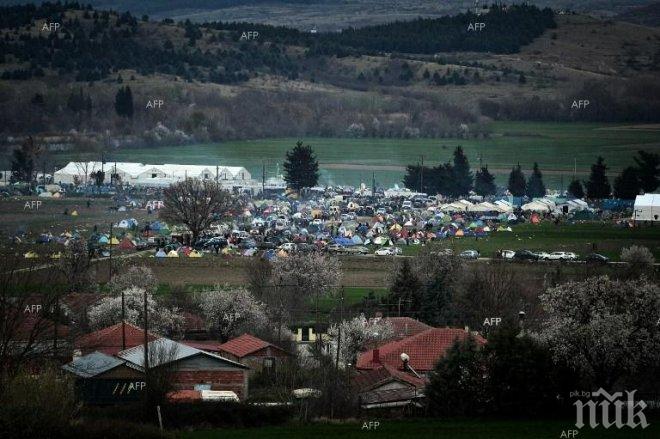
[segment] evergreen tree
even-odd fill
[[[573,179],[569,185],[567,190],[569,194],[575,198],[579,199],[584,198],[584,191],[582,183],[577,179]]]
[[[538,163],[534,162],[533,171],[527,183],[526,192],[527,196],[531,198],[539,197],[543,197],[546,193],[546,189],[542,179],[542,174],[539,169]]]
[[[637,168],[633,167],[627,167],[622,171],[620,175],[615,178],[614,183],[614,197],[627,200],[633,200],[640,192],[641,186]]]
[[[319,176],[319,166],[312,148],[309,145],[303,146],[302,141],[298,141],[295,147],[286,153],[286,161],[284,162],[285,180],[292,188],[298,191],[306,187],[311,187],[317,184]]]
[[[133,99],[132,92],[129,86],[118,89],[115,99],[115,108],[117,115],[128,118],[132,118],[134,113]]]
[[[14,150],[11,166],[12,175],[10,180],[13,182],[26,182],[31,183],[35,177],[35,174],[37,158],[41,155],[42,151],[35,143],[33,138],[30,135],[21,145],[21,147]]]
[[[599,156],[596,163],[591,166],[591,172],[590,177],[586,184],[587,193],[587,197],[591,199],[598,199],[609,198],[611,191],[611,189],[609,181],[606,175],[607,167],[604,163],[604,158]]]
[[[487,167],[485,166],[476,172],[475,177],[475,183],[474,188],[476,193],[481,196],[486,196],[495,194],[497,189],[494,181],[495,177],[489,172]]]
[[[525,195],[526,187],[526,183],[524,174],[521,169],[519,164],[513,168],[509,176],[508,183],[508,189],[513,196],[517,197],[521,197]]]
[[[473,177],[468,160],[461,146],[457,146],[454,152],[452,173],[453,181],[451,195],[458,197],[461,196],[468,195],[472,189],[473,185]]]
[[[393,282],[390,288],[390,292],[388,296],[388,302],[392,310],[399,312],[404,315],[412,309],[415,309],[413,305],[419,301],[419,296],[422,285],[420,281],[414,273],[408,258],[404,258]]]
[[[637,172],[641,187],[645,193],[649,193],[655,191],[660,184],[660,155],[639,150],[638,153],[638,157],[634,157],[634,160],[637,166]]]

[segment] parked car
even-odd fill
[[[339,244],[330,244],[325,248],[328,252],[333,253],[342,253],[345,251],[345,247]]]
[[[609,263],[610,259],[607,257],[603,255],[596,253],[590,253],[592,254],[588,254],[585,258],[586,263],[591,264],[605,264]]]
[[[379,256],[393,256],[398,255],[402,253],[401,249],[397,247],[383,247],[376,250],[375,254]]]
[[[514,257],[516,252],[512,250],[500,250],[497,255],[499,257],[505,259],[513,259]]]
[[[549,254],[546,258],[546,260],[558,260],[562,261],[577,260],[577,256],[575,253],[571,252],[565,252],[557,251],[559,252],[554,252]]]
[[[367,247],[363,246],[350,246],[352,247],[347,247],[345,248],[345,252],[351,254],[361,254],[365,255],[370,253],[369,249]]]
[[[465,250],[460,253],[459,256],[460,257],[464,259],[469,259],[474,260],[478,259],[479,255],[479,252],[475,250]]]
[[[538,260],[550,260],[550,253],[545,252],[541,251],[535,252],[538,258]]]
[[[293,252],[297,250],[297,246],[296,244],[291,242],[286,242],[288,243],[284,243],[278,247],[281,249],[287,252]]]
[[[519,251],[516,251],[513,257],[513,259],[517,260],[521,260],[536,261],[539,259],[538,255],[528,250],[523,250]]]

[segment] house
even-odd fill
[[[74,342],[74,356],[81,356],[96,351],[110,355],[115,355],[125,349],[134,347],[144,343],[144,331],[140,328],[126,321],[122,329],[122,322],[79,337]],[[148,337],[149,342],[155,340],[159,337],[150,333]]]
[[[160,338],[148,343],[149,368],[167,368],[172,375],[172,382],[175,390],[212,390],[233,391],[241,399],[246,399],[248,395],[248,375],[249,367],[236,361],[164,338]],[[140,368],[144,368],[144,345],[139,345],[132,348],[119,352],[116,357]]]
[[[364,409],[405,407],[410,405],[421,406],[420,402],[424,395],[425,380],[407,371],[401,371],[391,365],[385,364],[375,369],[358,370],[351,380],[351,385],[359,400],[360,407]]]
[[[62,367],[67,372],[75,376],[75,388],[80,398],[84,401],[91,404],[113,404],[139,401],[142,397],[145,387],[144,375],[142,369],[124,360],[96,351],[77,358]]]
[[[463,341],[471,335],[467,330],[452,328],[431,328],[408,337],[386,343],[370,351],[362,353],[358,358],[356,368],[360,370],[378,369],[386,365],[390,366],[398,370],[409,371],[424,377],[432,371],[436,363],[443,357],[456,341]],[[478,335],[472,335],[480,346],[486,343],[485,339]]]
[[[292,354],[277,346],[253,336],[249,334],[243,334],[219,346],[219,350],[221,355],[239,362],[248,366],[253,370],[260,370],[267,369],[274,370],[278,365],[292,357]]]

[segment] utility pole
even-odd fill
[[[421,155],[420,178],[420,193],[423,193],[423,182],[424,164],[424,157],[425,156]]]
[[[143,295],[144,299],[144,329],[143,327],[144,335],[144,347],[143,349],[144,353],[144,357],[143,362],[144,366],[145,382],[147,382],[147,395],[149,391],[148,374],[149,365],[148,350],[148,315],[147,292],[145,288]]]
[[[339,366],[340,353],[341,341],[341,324],[343,321],[343,316],[344,294],[344,288],[343,285],[341,289],[340,304],[340,318],[338,326],[337,350],[336,355],[336,369],[338,372]]]
[[[109,283],[112,279],[112,248],[113,228],[113,224],[111,221],[110,225],[109,246]]]
[[[262,162],[262,198],[265,198],[265,179],[266,181],[265,172],[266,174],[265,168],[265,164],[266,163]]]

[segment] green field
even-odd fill
[[[343,424],[318,424],[302,426],[270,427],[255,429],[222,429],[181,433],[182,439],[260,439],[335,438],[350,439],[354,438],[377,437],[383,439],[405,439],[409,438],[422,439],[534,439],[558,439],[566,430],[575,430],[574,421],[505,421],[481,420],[452,421],[432,420],[400,421],[381,419],[365,419],[365,421],[380,421],[378,428],[369,430],[363,427],[363,423]],[[576,438],[648,439],[657,438],[660,433],[654,422],[650,421],[651,425],[646,430],[617,429],[613,427],[609,429],[598,428],[594,430],[587,428],[580,429]]]
[[[400,182],[406,165],[417,163],[423,154],[425,164],[433,165],[449,160],[455,147],[460,144],[465,150],[473,168],[477,167],[480,159],[497,173],[499,183],[504,184],[511,167],[518,163],[528,171],[536,160],[545,174],[546,183],[553,187],[567,186],[576,167],[578,176],[585,176],[598,155],[602,155],[614,173],[633,163],[632,156],[639,149],[660,152],[660,128],[656,125],[629,127],[599,124],[494,122],[491,139],[456,139],[308,138],[302,139],[314,147],[321,165],[321,182],[325,184],[371,184],[372,172],[376,173],[377,184],[387,187]],[[285,152],[296,144],[297,139],[266,139],[153,148],[126,149],[105,154],[107,160],[147,162],[145,163],[220,164],[231,166],[245,166],[257,180],[262,176],[262,164],[266,165],[267,176],[272,176],[281,170]],[[55,156],[58,163],[82,158],[78,154],[65,153]],[[98,159],[93,154],[85,158]]]
[[[511,232],[492,232],[488,238],[451,238],[443,240],[434,241],[433,245],[441,249],[448,248],[458,252],[469,249],[478,250],[483,257],[492,257],[497,250],[520,250],[525,249],[533,251],[572,251],[583,257],[587,254],[593,252],[604,254],[614,260],[618,260],[621,249],[634,244],[646,246],[653,252],[656,258],[660,258],[660,227],[623,228],[609,223],[595,222],[557,225],[546,221],[538,225],[526,224],[514,225]],[[404,254],[413,254],[419,251],[419,246],[403,246]]]

